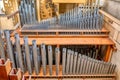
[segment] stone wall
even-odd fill
[[[120,20],[120,0],[104,0],[105,4],[104,2],[104,8],[103,9],[107,12]]]
[[[113,52],[113,56],[112,57],[111,62],[117,65],[116,74],[117,72],[117,80],[120,80],[120,0],[104,0],[105,4],[104,2],[104,6],[103,9],[110,14],[116,18],[117,18],[119,23],[114,22],[114,20],[110,20],[106,21],[105,25],[108,30],[109,28],[110,32],[110,38],[116,43],[117,51],[115,52]],[[111,24],[110,21],[113,21]]]
[[[117,51],[114,51],[112,57],[111,62],[117,65],[116,74],[117,72],[117,80],[120,80],[120,23],[119,19],[118,22],[115,22],[114,18],[113,20],[108,18],[105,18],[105,26],[110,32],[109,37],[114,41],[116,45]]]

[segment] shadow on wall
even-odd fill
[[[105,3],[103,9],[107,12],[120,20],[120,0],[105,0]]]

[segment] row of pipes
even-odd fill
[[[64,75],[68,75],[73,74],[71,75],[78,74],[76,75],[85,74],[113,74],[115,71],[116,65],[113,64],[109,62],[106,62],[91,58],[88,56],[81,54],[76,51],[71,50],[71,49],[64,48],[63,47],[61,52],[60,48],[52,48],[54,47],[50,45],[46,46],[45,44],[41,44],[39,49],[36,40],[33,40],[32,42],[32,46],[29,45],[29,42],[28,37],[24,37],[24,45],[20,45],[20,39],[19,34],[16,33],[15,36],[15,41],[13,46],[13,41],[11,41],[10,37],[10,33],[9,31],[5,31],[5,38],[6,44],[3,40],[1,36],[0,37],[0,55],[5,61],[8,58],[13,62],[12,63],[12,67],[15,68],[21,68],[22,72],[24,72],[24,74],[27,70],[31,76],[34,70],[37,76],[40,72],[41,67],[43,70],[42,72],[45,76],[47,73],[47,64],[49,67],[49,74],[52,75],[53,73],[53,65],[57,66],[56,67],[56,75],[59,75],[60,73],[60,65],[62,65],[62,74]],[[5,47],[4,49],[5,44],[7,46],[6,48],[8,57],[7,57],[6,58],[5,51]],[[62,56],[62,57],[59,56],[63,55]],[[56,61],[55,62],[55,63],[52,62]]]
[[[22,26],[24,27],[21,29],[26,30],[33,30],[42,29],[40,30],[47,29],[68,29],[66,30],[73,29],[88,30],[101,30],[103,26],[103,18],[104,18],[102,14],[99,13],[99,0],[98,1],[97,3],[91,2],[81,5],[80,5],[76,7],[71,10],[68,11],[64,13],[59,15],[58,17],[54,17],[47,19],[41,21],[41,22],[34,24],[26,26]]]

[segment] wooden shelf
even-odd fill
[[[48,30],[23,30],[21,29],[19,33],[20,33],[20,37],[29,36],[27,37],[35,38],[39,38],[37,37],[41,38],[50,37],[52,38],[52,37],[56,38],[54,37],[58,38],[62,38],[63,36],[63,38],[68,37],[74,38],[75,37],[84,38],[85,37],[90,38],[95,37],[93,38],[97,37],[95,38],[102,37],[108,37],[109,33],[110,32],[106,29],[104,28],[101,30],[75,30],[77,29],[73,30],[67,30],[63,29],[65,30],[59,29],[61,30],[55,29],[57,30],[50,30],[52,29]]]
[[[105,75],[101,74],[90,74],[92,75],[88,74],[86,74],[78,75],[80,74],[76,75],[78,74],[74,75],[70,74],[72,75],[62,75],[62,65],[59,66],[59,75],[56,75],[56,67],[54,64],[52,68],[53,70],[52,75],[49,74],[49,66],[47,65],[46,71],[46,75],[43,75],[42,71],[43,73],[43,69],[41,66],[40,72],[37,76],[34,71],[32,75],[27,74],[29,73],[27,71],[24,75],[24,80],[27,78],[27,79],[32,78],[30,79],[34,78],[32,79],[37,78],[35,79],[40,78],[53,78],[51,79],[56,78],[75,78],[73,79],[78,78],[91,78],[94,77],[92,78],[98,77],[103,78],[104,77],[105,79],[106,76],[110,78],[115,78],[115,74],[103,74]]]
[[[107,38],[28,38],[28,44],[31,45],[32,45],[32,40],[36,40],[37,41],[37,45],[39,45],[43,43],[45,43],[47,45],[114,45],[114,43],[111,39]],[[20,38],[20,44],[23,45],[24,43],[24,42],[23,38]],[[15,42],[14,38],[12,36],[11,40],[14,42]]]
[[[59,29],[48,29],[50,30],[45,29],[35,30],[27,30],[21,29],[20,32],[110,32],[105,28],[103,26],[102,30],[85,30],[73,29],[67,29],[69,30],[61,29],[57,30]]]
[[[11,72],[12,67],[11,69],[11,64],[10,60],[5,61],[2,59],[0,59],[0,80],[8,80],[9,79],[9,75],[8,77],[10,70]]]
[[[53,3],[85,3],[87,1],[85,0],[52,0]]]

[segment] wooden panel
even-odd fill
[[[48,45],[114,45],[114,42],[108,38],[28,38],[28,41],[29,45],[32,45],[32,40],[36,40],[38,45],[42,44],[43,43],[47,44]],[[21,45],[24,44],[23,38],[20,38],[20,43]],[[15,41],[13,37],[11,38],[13,42]]]
[[[112,27],[109,28],[110,32],[110,36],[113,38],[115,33],[115,29]]]
[[[74,80],[70,78],[69,78],[64,78],[61,80]],[[75,80],[84,80],[79,78],[74,78],[74,79]]]
[[[31,30],[27,29],[29,30],[24,30],[25,26],[26,27],[30,25],[28,25],[24,26],[20,31],[16,31],[21,34],[20,35],[21,37],[26,36],[33,38],[39,38],[37,37],[41,38],[45,37],[44,38],[48,37],[50,38],[54,38],[58,37],[56,38],[60,37],[58,38],[67,37],[72,37],[70,38],[78,37],[76,38],[80,37],[78,38],[83,38],[87,37],[88,39],[88,37],[93,38],[94,38],[98,37],[96,38],[100,37],[98,38],[103,37],[108,37],[109,31],[110,30],[108,30],[105,28],[104,28],[101,30],[75,30],[77,29],[71,30],[53,30],[55,29],[49,30],[36,30],[38,29],[34,30]]]
[[[105,61],[107,62],[110,61],[111,55],[111,46],[108,46],[106,54],[104,60]]]
[[[84,79],[79,78],[75,79],[77,78],[72,79],[70,78],[65,79],[65,78],[61,80],[116,80],[112,78],[82,78]]]
[[[83,30],[77,29],[65,30],[52,29],[48,30],[50,29],[46,30],[44,29],[42,30],[43,29],[37,30],[38,29],[34,30],[31,30],[27,29],[29,30],[24,30],[24,27],[29,27],[30,26],[31,28],[31,25],[24,25],[22,30],[21,28],[21,32],[110,32],[105,28],[103,26],[102,30]]]
[[[99,10],[101,14],[105,15],[107,17],[112,20],[119,25],[120,25],[120,20],[119,20],[111,15],[102,10]]]
[[[51,78],[53,79],[47,78],[33,78],[29,79],[31,78],[26,78],[26,80],[116,80],[113,78],[67,78],[57,79]],[[25,80],[24,78],[23,80]]]
[[[4,60],[0,59],[0,80],[8,80],[9,79],[8,75],[11,69],[11,65],[10,60],[7,60],[5,63]]]
[[[101,14],[106,15],[105,16],[105,19],[104,17],[105,22],[105,26],[110,32],[110,36],[115,42],[117,40],[118,32],[120,31],[120,27],[119,20],[118,20],[107,13],[105,12]],[[105,13],[106,14],[104,14],[104,13]],[[117,21],[117,22],[116,23],[116,21]]]
[[[12,69],[9,75],[9,79],[12,80],[21,80],[22,76],[21,71],[20,69],[16,70],[18,69]]]
[[[85,0],[51,0],[55,3],[85,3],[87,1]]]
[[[106,16],[105,17],[104,19],[105,21],[105,26],[109,31],[110,29],[110,38],[115,42],[118,49],[119,49],[120,45],[119,47],[120,41],[120,32],[119,34],[120,30],[120,20],[116,19],[116,18],[109,14],[104,11],[100,10],[100,14],[101,13]]]
[[[101,75],[97,74],[93,75],[95,74],[89,75],[90,74],[86,75],[62,75],[62,65],[60,65],[60,67],[59,71],[60,69],[59,74],[60,75],[56,76],[56,72],[55,69],[56,71],[56,66],[54,65],[51,67],[53,68],[52,77],[49,73],[49,67],[47,64],[47,66],[46,69],[47,67],[46,72],[47,72],[45,76],[43,75],[42,70],[44,68],[41,67],[40,73],[37,75],[36,76],[34,72],[32,75],[27,74],[29,73],[28,72],[24,74],[23,80],[42,80],[40,79],[47,80],[45,79],[52,80],[50,79],[55,80],[72,80],[70,79],[75,80],[82,80],[80,79],[85,80],[90,80],[88,79],[93,80],[94,80],[94,78],[97,77],[98,79],[95,79],[95,80],[99,80],[100,79],[101,80],[106,80],[103,78],[106,78],[106,76],[110,78],[110,79],[107,80],[111,80],[111,78],[114,80],[115,80],[115,74],[106,74],[102,75],[101,73]]]

